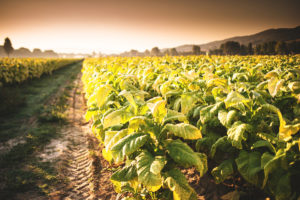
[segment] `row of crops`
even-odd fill
[[[93,130],[100,142],[104,144],[103,157],[111,163],[119,164],[120,168],[110,177],[117,193],[126,193],[129,199],[197,199],[196,194],[180,169],[194,167],[201,176],[209,172],[218,184],[238,176],[277,199],[296,199],[300,196],[297,185],[300,175],[300,56],[199,56],[176,57],[126,58],[117,57],[94,59],[85,59],[83,67],[83,81],[86,94],[88,109],[85,119],[93,121]],[[214,165],[212,170],[208,170],[209,165]]]
[[[0,86],[3,85],[19,83],[23,82],[29,79],[38,78],[44,74],[51,74],[53,71],[70,64],[74,63],[78,61],[78,59],[72,59],[50,58],[0,58]]]

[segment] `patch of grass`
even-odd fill
[[[17,168],[5,171],[7,172],[0,178],[6,183],[5,188],[1,191],[0,196],[1,199],[12,199],[15,194],[32,190],[36,191],[42,195],[44,194],[48,194],[53,187],[53,185],[57,184],[63,181],[58,175],[55,169],[51,163],[46,162],[42,162],[35,160],[30,161],[32,162],[27,162],[23,165],[23,168]]]
[[[43,162],[34,157],[33,153],[39,151],[53,138],[59,136],[58,131],[59,127],[55,126],[55,124],[46,123],[42,123],[37,127],[32,129],[27,133],[26,138],[26,143],[16,145],[11,151],[6,154],[0,156],[0,168],[2,169],[1,174],[0,182],[5,183],[5,187],[0,190],[0,199],[11,199],[17,191],[18,193],[31,190],[35,190],[46,194],[50,186],[60,181],[54,168],[50,163]],[[43,187],[40,187],[42,183]]]
[[[59,90],[60,86],[64,86],[68,82],[72,82],[80,71],[82,63],[77,63],[60,69],[53,72],[52,75],[43,75],[40,79],[36,79],[17,85],[6,87],[0,87],[0,112],[0,142],[5,142],[19,135],[25,131],[20,131],[20,127],[24,125],[26,126],[26,121],[32,116],[36,115],[39,111],[43,111],[45,101]],[[25,128],[30,128],[31,124]],[[72,84],[69,88],[73,87]]]
[[[45,76],[38,80],[34,80],[19,91],[20,87],[14,90],[19,92],[20,98],[25,98],[25,104],[10,112],[4,116],[0,116],[0,121],[4,121],[0,125],[0,143],[15,137],[23,136],[26,142],[13,147],[9,152],[0,155],[0,199],[12,199],[16,193],[31,191],[36,191],[47,196],[53,186],[63,181],[58,175],[55,168],[53,167],[55,163],[44,162],[35,156],[35,152],[39,152],[54,138],[59,137],[59,128],[66,122],[65,111],[68,107],[67,102],[70,92],[74,86],[72,82],[80,71],[81,67],[81,63],[64,68],[52,74],[52,76]],[[65,86],[63,90],[49,103],[45,104],[45,101],[59,91],[61,85]],[[38,120],[35,124],[26,123],[29,117],[35,116]]]

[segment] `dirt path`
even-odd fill
[[[115,199],[115,194],[112,185],[109,180],[111,172],[105,170],[108,164],[99,157],[101,151],[100,150],[96,140],[91,131],[90,124],[85,122],[84,116],[86,107],[85,106],[84,97],[82,93],[82,84],[80,79],[81,75],[80,73],[75,82],[75,86],[69,99],[69,103],[70,107],[67,111],[67,118],[68,124],[61,129],[61,137],[57,139],[52,140],[50,144],[45,147],[43,152],[39,153],[38,157],[42,158],[43,161],[47,161],[52,163],[56,163],[56,167],[59,172],[59,175],[66,181],[57,187],[50,195],[50,199],[80,200],[103,199]],[[103,172],[101,176],[101,169]]]

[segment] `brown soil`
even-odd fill
[[[92,135],[91,124],[85,121],[84,117],[86,109],[84,96],[81,92],[82,90],[81,75],[80,73],[75,82],[75,86],[68,101],[69,107],[66,113],[68,123],[61,130],[61,137],[53,140],[46,146],[42,152],[39,152],[37,156],[43,160],[53,163],[59,174],[61,180],[65,180],[59,185],[55,186],[49,197],[43,197],[29,193],[21,195],[18,199],[49,199],[58,200],[62,199],[67,200],[83,200],[102,199],[100,200],[116,199],[117,194],[114,191],[110,178],[111,173],[108,169],[109,165],[101,156],[101,151],[97,139]]]

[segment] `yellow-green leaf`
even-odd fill
[[[167,114],[166,102],[165,100],[161,100],[159,101],[158,101],[154,103],[147,103],[147,105],[151,111],[152,114],[155,121],[159,123],[163,123],[162,122],[164,118]]]
[[[161,188],[162,184],[162,178],[160,173],[159,172],[159,168],[161,171],[162,167],[162,158],[157,158],[147,151],[144,151],[138,155],[136,159],[137,161],[137,167],[138,181],[144,185],[149,191],[153,191],[154,192]],[[155,173],[152,172],[154,171]]]
[[[126,123],[127,122],[134,116],[133,113],[130,112],[125,109],[120,109],[115,111],[114,111],[109,114],[108,115],[104,117],[103,122],[103,128],[105,129],[112,126]]]
[[[273,78],[269,79],[268,84],[268,88],[269,92],[272,97],[275,97],[278,92],[282,86],[284,82],[284,80],[282,79],[280,80],[276,77],[271,77]]]
[[[207,170],[207,162],[205,154],[203,154],[199,155],[199,153],[195,153],[186,143],[184,143],[180,140],[173,140],[168,143],[166,147],[168,151],[171,158],[176,162],[184,167],[190,167],[195,166],[198,171],[200,172],[200,176],[203,176],[204,174]]]
[[[224,100],[226,108],[231,107],[240,103],[244,103],[244,104],[250,101],[250,100],[244,97],[244,96],[239,93],[235,91],[231,91],[227,96],[228,97]]]
[[[111,148],[112,155],[116,162],[123,161],[126,155],[128,156],[136,151],[141,147],[148,141],[149,137],[149,135],[144,133],[134,133],[136,134],[131,134],[123,138],[116,143]]]
[[[180,124],[166,124],[164,128],[164,130],[167,130],[172,133],[176,136],[181,137],[185,139],[197,139],[202,138],[202,135],[199,129],[196,127],[190,124],[182,123],[178,123]]]
[[[165,173],[165,180],[164,182],[173,193],[173,199],[176,200],[197,200],[197,196],[195,192],[191,186],[190,188],[190,186],[184,175],[182,174],[180,170],[175,168]]]
[[[187,114],[189,111],[189,110],[193,108],[195,104],[198,100],[198,99],[195,94],[196,93],[185,93],[181,95],[181,111],[183,114]]]

